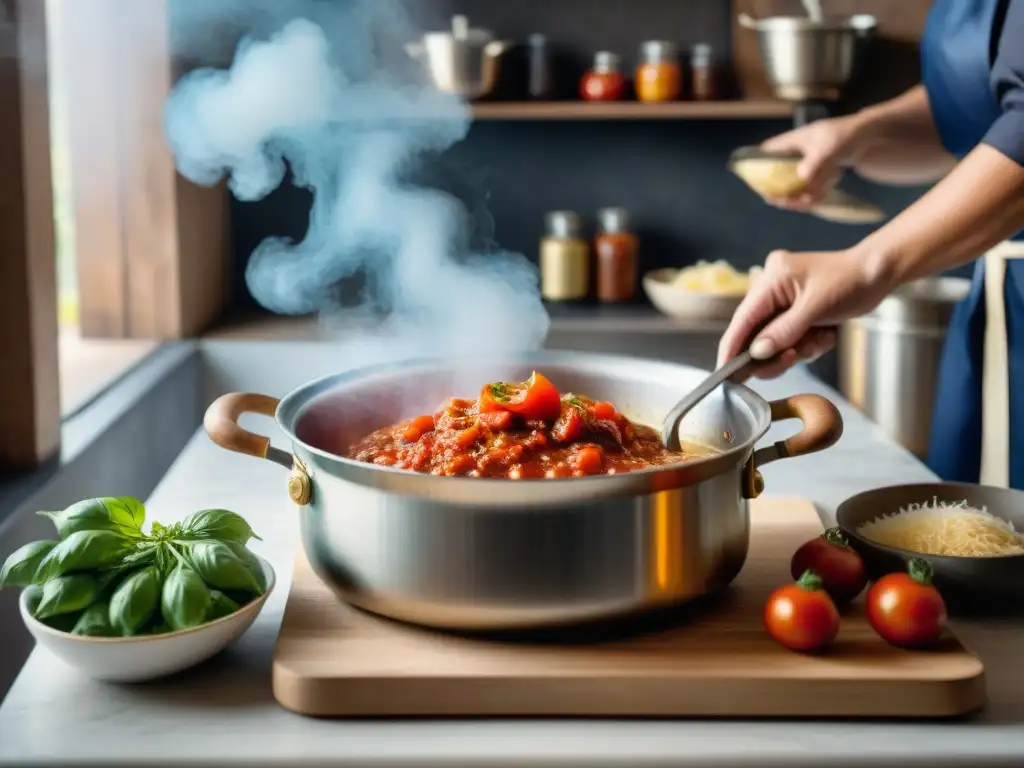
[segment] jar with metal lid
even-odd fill
[[[628,212],[622,208],[606,208],[598,211],[599,229],[595,241],[596,267],[596,291],[598,300],[602,302],[619,302],[632,300],[636,295],[639,255],[639,241],[636,235],[629,231]]]
[[[547,214],[545,220],[546,232],[540,243],[541,296],[548,301],[578,301],[586,298],[589,292],[590,270],[590,247],[583,234],[583,220],[577,213],[570,211],[552,211]]]
[[[667,41],[646,41],[641,48],[641,62],[636,71],[635,84],[637,99],[646,102],[662,102],[678,100],[682,92],[682,70],[675,45]]]
[[[595,54],[593,67],[585,73],[580,82],[580,94],[583,99],[589,101],[611,101],[621,99],[625,93],[626,85],[626,79],[620,70],[620,59],[617,54],[607,51],[600,51]]]
[[[711,101],[720,98],[717,78],[716,65],[714,60],[712,47],[707,44],[696,44],[691,51],[690,69],[691,75],[691,90],[693,99],[700,101]]]

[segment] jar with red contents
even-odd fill
[[[606,208],[598,211],[599,231],[594,243],[596,262],[596,292],[598,300],[603,303],[611,303],[629,301],[633,299],[636,292],[639,256],[639,241],[636,235],[630,231],[627,211],[622,208]]]
[[[611,101],[620,100],[625,93],[627,81],[620,69],[620,60],[618,55],[608,51],[600,51],[595,54],[594,62],[592,68],[584,74],[580,82],[580,94],[583,99],[589,101]]]
[[[636,71],[635,86],[637,97],[640,101],[653,103],[675,101],[682,95],[682,69],[675,46],[669,41],[646,41],[641,48],[641,61]]]

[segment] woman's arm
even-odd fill
[[[956,160],[943,146],[935,124],[925,87],[918,85],[898,97],[864,109],[848,118],[859,136],[858,149],[851,165],[860,176],[879,183],[894,185],[916,185],[933,182],[941,178],[954,167]]]
[[[1024,0],[1010,0],[992,73],[992,90],[1002,110],[981,143],[923,198],[850,250],[827,253],[774,252],[737,311],[720,344],[720,361],[728,360],[743,349],[756,329],[770,321],[751,346],[751,352],[761,360],[780,352],[780,358],[765,375],[777,374],[800,359],[819,354],[835,341],[823,328],[869,311],[899,284],[974,260],[992,246],[1024,228],[1024,44]]]
[[[765,150],[798,153],[803,157],[796,171],[806,185],[799,194],[790,198],[770,199],[770,203],[783,208],[807,211],[815,206],[841,176],[844,169],[852,168],[865,178],[891,185],[917,185],[937,181],[953,167],[955,159],[942,147],[924,88],[916,86],[900,96],[850,115],[816,121],[771,138],[761,145]]]
[[[1024,228],[1024,157],[1019,161],[985,143],[976,148],[944,179],[919,200],[886,225],[867,237],[854,248],[872,275],[894,287],[907,281],[926,276],[972,261],[991,247]]]
[[[938,272],[972,260],[998,242],[1024,229],[1024,0],[1010,0],[999,37],[998,53],[992,68],[991,89],[1001,108],[1001,114],[989,129],[981,145],[969,154],[941,183],[889,224],[868,237],[858,247],[869,262],[890,271],[897,283]]]
[[[780,354],[779,360],[757,375],[775,376],[802,358],[817,356],[835,343],[835,334],[826,328],[868,312],[900,284],[971,261],[998,242],[1024,228],[1024,166],[985,143],[974,150],[958,166],[918,202],[854,247],[838,252],[800,253],[777,251],[770,254],[761,273],[738,308],[719,345],[719,363],[724,363],[746,347],[756,329],[764,327],[750,345],[750,352],[760,360]]]

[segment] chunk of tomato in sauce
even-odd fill
[[[600,420],[613,420],[616,416],[617,412],[615,407],[612,403],[605,401],[597,402],[591,405],[589,410],[593,418]]]
[[[420,439],[423,435],[434,430],[435,426],[435,420],[433,415],[422,415],[410,420],[403,430],[402,435],[402,439],[406,442],[410,443],[415,442]]]
[[[511,425],[513,418],[513,414],[509,411],[487,411],[479,414],[479,420],[481,424],[489,429],[496,431],[500,431],[507,430]]]
[[[527,381],[518,383],[496,382],[485,385],[481,392],[478,403],[478,409],[480,413],[507,411],[520,416],[527,420],[551,421],[557,419],[561,411],[561,398],[559,392],[549,380],[535,370]]]
[[[575,405],[564,402],[560,415],[551,429],[551,436],[560,443],[571,443],[580,435],[583,429],[583,414],[581,409]]]
[[[581,475],[592,475],[600,473],[603,467],[604,459],[603,453],[599,448],[592,446],[583,446],[576,451],[570,458],[569,462]]]

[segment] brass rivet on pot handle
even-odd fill
[[[311,481],[304,464],[298,457],[293,457],[294,461],[292,470],[288,482],[288,491],[290,499],[297,505],[304,506],[310,503],[312,495],[312,486]]]
[[[763,493],[765,486],[764,480],[759,470],[756,469],[753,454],[745,466],[743,474],[743,496],[747,499],[755,499]]]

